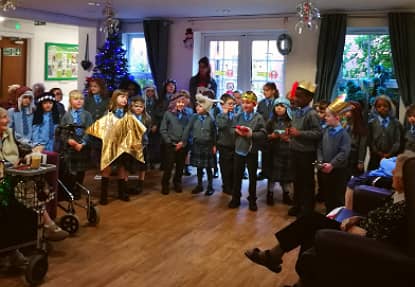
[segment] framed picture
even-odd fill
[[[45,80],[76,80],[78,73],[78,68],[77,57],[79,50],[79,46],[74,44],[45,43]]]

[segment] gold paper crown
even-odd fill
[[[247,91],[242,94],[241,99],[245,99],[256,103],[257,102],[257,98],[256,94],[252,91]]]
[[[317,86],[313,83],[308,81],[302,81],[298,82],[298,88],[300,88],[309,92],[313,94],[314,94]]]
[[[336,114],[339,115],[348,111],[352,109],[350,103],[346,102],[341,98],[336,98],[328,107],[328,108],[331,112]]]

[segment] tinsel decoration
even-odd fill
[[[0,206],[2,206],[6,207],[9,205],[11,197],[11,187],[10,182],[8,178],[4,178],[0,180]]]

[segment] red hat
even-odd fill
[[[33,95],[32,91],[29,87],[23,86],[21,87],[17,89],[16,89],[15,93],[18,100],[21,96],[28,96],[33,97]]]

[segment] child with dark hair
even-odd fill
[[[147,130],[142,137],[142,146],[144,158],[145,163],[142,163],[133,159],[132,160],[131,168],[132,172],[138,171],[138,181],[137,185],[132,188],[131,193],[136,195],[143,191],[143,186],[145,178],[146,171],[148,167],[148,153],[147,148],[149,144],[149,134],[151,127],[151,119],[150,115],[146,111],[145,100],[140,97],[132,97],[130,105],[130,110],[137,120],[141,122],[145,126]]]
[[[364,161],[366,156],[367,148],[367,133],[368,135],[367,124],[363,120],[361,105],[357,102],[352,101],[349,102],[351,109],[345,113],[346,123],[345,129],[348,132],[351,139],[351,149],[349,159],[349,171],[351,176],[358,176],[364,173]]]
[[[374,104],[372,111],[373,116],[369,123],[368,143],[370,151],[370,158],[368,170],[372,170],[379,167],[379,163],[382,158],[389,158],[397,155],[401,146],[400,139],[401,141],[401,133],[402,127],[399,121],[395,117],[395,107],[389,97],[383,95],[376,98]]]
[[[234,170],[234,180],[232,198],[228,205],[229,208],[238,208],[240,205],[241,189],[243,174],[247,165],[249,177],[249,195],[248,199],[249,203],[249,209],[252,211],[257,211],[257,207],[256,200],[257,200],[256,191],[258,160],[258,150],[259,146],[266,138],[265,122],[262,116],[254,111],[254,109],[257,103],[257,98],[254,92],[248,91],[242,95],[242,105],[243,111],[235,117],[235,128],[232,130],[235,135],[235,147]]]
[[[266,122],[272,117],[274,108],[273,104],[274,100],[279,97],[279,92],[274,82],[267,82],[263,87],[263,92],[264,98],[258,104],[257,109],[257,113],[261,114],[265,122]],[[264,142],[260,147],[261,155],[261,171],[258,175],[258,180],[263,180],[265,177],[263,173],[263,169],[269,164],[270,156],[269,152],[270,148],[268,142]]]
[[[330,103],[327,101],[323,100],[315,104],[315,109],[319,117],[320,121],[320,125],[323,130],[326,126],[325,118],[326,110]]]
[[[161,158],[160,157],[160,152],[161,136],[159,130],[159,128],[163,114],[156,109],[156,104],[159,98],[157,92],[156,86],[149,86],[144,88],[144,96],[143,96],[145,103],[145,109],[147,113],[151,118],[152,122],[148,132],[149,143],[148,144],[148,152],[149,168],[153,169],[155,164],[160,162]]]
[[[267,203],[269,205],[274,205],[273,187],[275,182],[279,182],[283,192],[283,202],[290,205],[292,202],[289,194],[294,176],[291,159],[289,143],[289,137],[286,131],[291,127],[292,114],[289,101],[285,98],[279,98],[274,100],[273,106],[274,108],[272,117],[268,121],[266,125],[267,135],[269,146],[269,160],[263,171],[268,180]]]
[[[295,216],[310,213],[314,210],[314,196],[315,186],[314,175],[315,173],[313,164],[316,159],[317,146],[321,136],[321,131],[320,120],[316,112],[309,106],[313,98],[315,90],[315,85],[309,82],[302,81],[300,82],[295,82],[290,93],[290,102],[295,109],[293,115],[292,125],[289,129],[290,143],[294,173],[294,206],[288,210],[288,215]]]
[[[182,140],[183,134],[191,116],[185,109],[189,101],[186,94],[179,92],[171,98],[168,110],[164,114],[163,119],[161,122],[160,131],[164,144],[165,151],[164,152],[163,174],[162,181],[162,194],[168,195],[169,191],[169,184],[174,165],[175,167],[175,172],[173,180],[175,191],[179,193],[182,192],[182,180],[183,170],[185,163],[186,152],[184,148],[184,144]]]
[[[233,171],[234,173],[233,165],[234,157],[235,141],[235,137],[231,130],[235,126],[234,122],[235,114],[234,109],[235,101],[233,96],[225,93],[221,97],[221,108],[222,112],[216,115],[216,123],[218,131],[217,140],[217,147],[219,154],[219,163],[221,172],[222,184],[222,188],[223,192],[229,195],[232,195],[233,185]]]
[[[191,105],[195,110],[195,105],[196,101],[195,96],[201,90],[197,90],[201,88],[204,89],[209,89],[213,91],[216,96],[217,94],[217,84],[215,80],[211,75],[211,68],[208,57],[202,57],[198,63],[198,73],[190,79],[189,86],[189,90],[191,98]]]
[[[175,95],[177,88],[177,83],[176,81],[172,79],[167,79],[169,80],[166,80],[163,86],[163,89],[161,97],[167,104],[171,101],[171,98]]]
[[[63,93],[61,89],[59,88],[51,88],[49,92],[55,96],[55,103],[57,106],[59,112],[60,118],[61,116],[62,118],[66,111],[65,112],[65,107],[61,102],[63,98]]]
[[[408,108],[406,112],[407,126],[407,130],[405,134],[405,150],[410,150],[414,152],[415,152],[415,104],[414,104],[409,107]]]
[[[140,96],[142,95],[141,86],[136,81],[128,79],[124,79],[120,84],[119,89],[123,90],[127,90],[128,92],[129,99],[130,99],[136,96]]]
[[[49,93],[45,93],[37,99],[37,107],[34,114],[33,121],[33,128],[32,141],[34,145],[36,150],[41,151],[45,150],[50,151],[54,151],[55,136],[55,130],[60,121],[59,114],[57,107],[55,104],[55,99],[53,95]]]
[[[92,117],[92,121],[95,122],[105,114],[108,108],[109,100],[105,83],[103,79],[95,78],[89,80],[88,85],[88,94],[85,98],[84,109],[90,113]],[[101,140],[95,138],[91,138],[90,141],[91,155],[92,163],[95,167],[99,166],[101,155],[102,144]]]
[[[239,114],[242,110],[242,101],[241,97],[242,93],[240,90],[234,90],[232,94],[235,100],[234,112],[236,116],[236,114]]]

